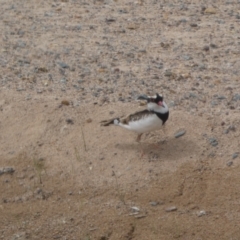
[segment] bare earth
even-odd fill
[[[125,240],[212,239],[240,240],[240,165],[239,161],[240,123],[240,36],[240,1],[208,1],[104,0],[1,0],[0,14],[0,164],[0,239],[20,240],[29,239]],[[141,143],[135,142],[136,134],[114,126],[105,128],[100,126],[99,121],[131,113],[144,108],[136,99],[139,94],[153,94],[157,92],[163,94],[170,109],[170,118],[162,130],[143,135]],[[186,131],[185,135],[175,139],[175,134],[182,130]]]

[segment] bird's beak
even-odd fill
[[[141,100],[147,100],[148,102],[149,98],[147,95],[141,95],[136,99]]]

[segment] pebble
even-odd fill
[[[186,131],[187,130],[182,130],[180,131],[175,134],[175,138],[178,138],[184,135],[185,135]]]
[[[165,211],[168,212],[172,212],[177,210],[177,207],[175,206],[171,206],[173,207],[166,208]]]
[[[4,174],[7,173],[5,174],[10,174],[14,173],[15,169],[12,167],[4,167],[0,169],[0,175]]]
[[[132,212],[134,212],[135,213],[140,211],[140,209],[138,207],[134,206],[130,208]]]
[[[218,105],[218,102],[216,101],[211,101],[211,105],[214,106]]]
[[[204,210],[200,210],[197,214],[198,217],[202,217],[202,216],[206,215],[206,211]]]
[[[209,46],[204,46],[203,49],[205,51],[209,51],[210,47],[209,49]]]
[[[92,121],[92,119],[90,118],[86,120],[87,123],[91,123]]]
[[[160,203],[158,202],[153,202],[155,201],[149,203],[151,204],[149,205],[154,206],[156,206]]]
[[[233,159],[237,158],[239,153],[237,152],[232,155],[232,159]]]
[[[170,77],[171,75],[172,77],[172,73],[170,69],[167,69],[164,74],[164,76]]]
[[[67,100],[62,100],[61,103],[62,105],[66,105],[66,106],[70,105],[70,102]]]
[[[209,138],[209,141],[212,146],[217,146],[218,144],[218,142],[216,138]]]
[[[65,64],[67,63],[62,62],[58,62],[58,63],[61,68],[69,68],[69,65]]]
[[[233,161],[229,161],[227,164],[228,167],[229,165],[229,167],[233,165]]]
[[[218,46],[216,44],[212,43],[210,45],[211,48],[218,48]]]
[[[216,14],[217,12],[218,11],[214,8],[206,8],[204,11],[205,14]]]
[[[197,27],[199,25],[195,23],[191,23],[190,26],[193,27]]]
[[[74,123],[72,119],[66,119],[67,124],[69,124],[73,125]]]
[[[240,94],[235,94],[232,99],[233,101],[237,101],[240,100]]]
[[[60,81],[60,82],[65,84],[67,82],[66,78],[62,78]]]
[[[187,61],[192,59],[192,57],[188,55],[184,55],[182,56],[183,60]]]

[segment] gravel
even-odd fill
[[[182,130],[178,132],[174,135],[176,139],[177,138],[178,138],[184,135],[185,135],[186,131],[187,130]]]

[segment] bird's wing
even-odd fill
[[[137,121],[148,116],[153,114],[154,113],[150,111],[146,109],[147,110],[139,111],[129,115],[126,117],[122,119],[120,119],[121,123],[124,124],[128,125],[129,123],[130,122]]]
[[[112,124],[114,124],[114,120],[117,119],[119,119],[123,117],[123,116],[119,117],[116,117],[111,119],[105,120],[104,120],[100,122],[101,126],[108,126]]]

